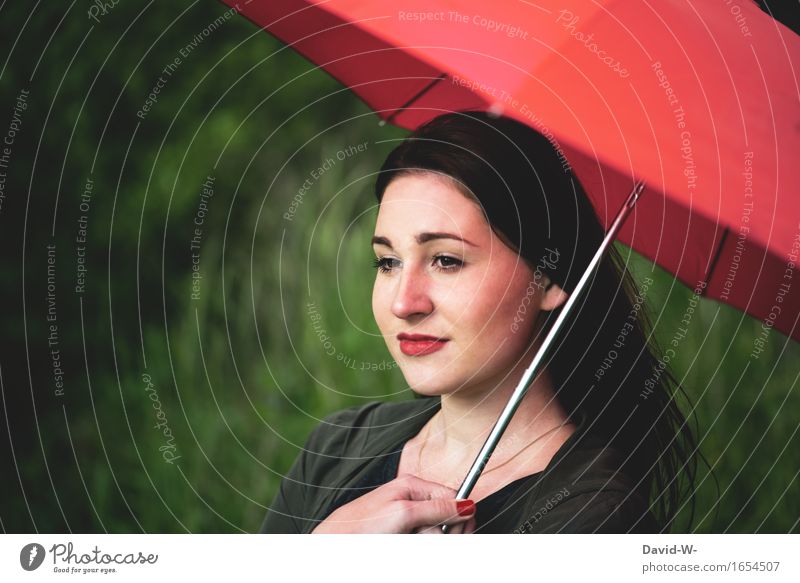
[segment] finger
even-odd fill
[[[438,526],[420,527],[416,532],[420,534],[444,534],[441,529],[441,527],[437,525]]]
[[[473,514],[467,521],[449,526],[448,530],[448,534],[471,534],[475,531],[476,525],[475,515]],[[441,529],[441,525],[435,525],[437,526],[418,529],[418,532],[430,532],[434,534],[444,534]]]
[[[475,513],[475,507],[474,502],[468,501],[472,504],[467,504],[468,508],[461,511],[470,514],[459,514],[458,507],[458,503],[464,504],[465,500],[460,500],[440,498],[436,498],[431,500],[414,502],[407,506],[407,526],[411,528],[425,526],[446,524],[451,525],[459,524],[467,521]]]
[[[464,530],[465,523],[456,524],[451,526],[448,530],[448,534],[461,534],[465,531]]]
[[[452,525],[448,529],[448,534],[473,534],[476,528],[476,523],[475,514],[472,514],[466,522]],[[444,534],[441,529],[441,524],[433,527],[421,527],[415,530],[416,533]]]
[[[438,483],[425,480],[411,474],[405,474],[398,476],[395,480],[401,488],[401,499],[423,501],[439,498],[454,499],[457,492],[453,489]]]
[[[475,532],[477,525],[475,515],[472,515],[469,519],[465,524],[464,529],[464,534],[472,534]]]

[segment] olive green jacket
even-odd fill
[[[407,440],[416,435],[441,406],[440,397],[433,397],[401,402],[373,402],[339,411],[327,417],[312,431],[303,449],[284,478],[261,528],[261,533],[310,533],[324,517],[324,513],[337,498],[377,464],[381,464]],[[553,457],[544,471],[531,475],[515,489],[492,521],[491,530],[495,532],[520,533],[659,532],[658,528],[644,501],[635,493],[630,478],[617,471],[621,463],[619,454],[606,446],[590,432],[585,415],[575,419],[578,426]],[[482,532],[479,524],[476,533]]]

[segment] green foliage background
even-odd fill
[[[239,16],[225,19],[205,37],[201,31],[227,12],[221,3],[178,1],[166,3],[120,3],[95,23],[86,16],[90,3],[3,5],[0,38],[6,58],[0,76],[0,132],[5,131],[21,88],[31,92],[20,133],[16,134],[0,217],[3,346],[0,358],[4,421],[2,527],[5,532],[225,532],[256,531],[284,473],[318,420],[335,410],[371,400],[413,398],[398,369],[372,370],[371,364],[392,362],[371,315],[371,238],[374,221],[373,174],[404,131],[378,124],[377,116],[333,79]],[[703,300],[672,369],[693,400],[701,447],[719,481],[701,471],[696,528],[698,532],[796,532],[800,513],[797,366],[800,349],[774,330],[760,359],[748,358],[761,323],[726,307]],[[657,267],[649,303],[659,340],[670,339],[692,293]],[[58,345],[66,383],[63,397],[54,393],[47,313],[47,247],[55,244]],[[192,299],[191,242],[205,177],[214,176],[214,193],[202,226],[200,299]],[[166,463],[159,448],[166,443],[142,377],[148,374],[174,438],[176,463]],[[75,293],[79,215],[88,215],[86,291]],[[143,120],[136,116],[164,70],[177,56],[182,58]],[[651,273],[652,264],[620,245],[638,279]],[[305,180],[312,183],[291,221],[283,217]],[[313,302],[331,344],[321,341],[308,312]],[[95,182],[88,214],[79,208],[87,177]],[[365,141],[366,151],[339,161],[335,153]],[[336,162],[317,179],[311,174],[330,157]]]

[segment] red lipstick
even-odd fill
[[[405,355],[412,356],[421,356],[433,353],[443,348],[448,339],[440,338],[433,336],[418,334],[411,334],[401,333],[396,336],[400,342],[400,349]]]

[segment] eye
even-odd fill
[[[442,255],[435,255],[433,258],[433,268],[437,271],[442,272],[457,271],[464,265],[463,261],[453,257]],[[389,273],[393,271],[396,266],[392,262],[400,263],[395,259],[387,257],[373,259],[372,265],[382,273]]]
[[[463,261],[453,257],[442,255],[435,255],[434,258],[434,268],[438,271],[456,271],[463,266]],[[440,262],[437,267],[436,262],[438,261],[442,261]]]
[[[392,271],[391,267],[388,267],[387,264],[388,262],[395,261],[394,259],[385,257],[380,257],[382,258],[377,258],[373,260],[372,264],[374,268],[378,269],[382,273],[388,273]]]

